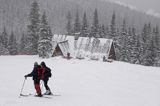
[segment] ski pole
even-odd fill
[[[26,78],[25,78],[23,82],[23,83],[20,93],[20,97],[22,94],[22,93],[24,86]]]

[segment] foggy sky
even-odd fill
[[[131,5],[135,7],[139,10],[143,11],[144,12],[148,12],[146,11],[152,10],[156,12],[160,13],[160,0],[108,0],[111,1],[117,1],[127,4]]]

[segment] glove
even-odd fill
[[[27,75],[23,76],[26,78],[24,79],[27,79]]]

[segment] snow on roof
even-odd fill
[[[69,45],[67,39],[66,41],[60,42],[58,44],[63,54],[63,56],[67,57],[67,53],[70,53],[70,50]]]
[[[68,40],[68,47],[64,47],[67,49],[64,49],[65,53],[70,52],[70,53],[72,57],[76,57],[80,56],[82,58],[87,57],[92,58],[90,57],[95,57],[100,59],[101,57],[101,60],[103,56],[106,56],[108,58],[112,42],[114,41],[110,39],[100,38],[96,39],[96,38],[83,37],[79,37],[78,40],[75,40],[74,36],[60,35],[54,35],[52,40],[53,42],[53,48],[55,47],[54,45],[60,42],[62,42]]]

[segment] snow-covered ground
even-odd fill
[[[1,72],[0,81],[0,106],[160,106],[160,68],[148,67],[137,65],[133,65],[126,63],[116,61],[111,63],[98,61],[79,60],[75,59],[67,60],[60,57],[53,58],[47,59],[41,59],[36,56],[0,56],[0,74]],[[52,99],[33,97],[23,97],[19,98],[20,91],[24,80],[24,75],[30,73],[33,67],[33,63],[36,61],[40,62],[45,61],[46,63],[52,70],[53,77],[49,80],[49,85],[51,88],[52,92],[59,96],[52,96]],[[30,93],[35,94],[34,86],[33,85],[32,78],[28,78],[25,83],[24,89],[23,90],[23,94],[28,94]],[[41,85],[43,93],[45,91],[44,86]]]

